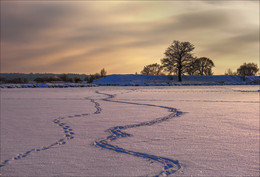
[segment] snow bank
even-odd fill
[[[260,76],[247,76],[245,82],[242,76],[228,76],[224,75],[214,76],[183,76],[183,82],[178,82],[178,76],[164,76],[142,75],[129,75],[110,75],[93,81],[93,84],[85,83],[52,83],[30,84],[0,84],[0,88],[56,88],[79,87],[86,87],[107,86],[161,86],[184,85],[206,85],[204,86],[211,85],[260,85]]]
[[[94,84],[82,83],[55,83],[57,84],[53,83],[40,83],[36,84],[0,84],[0,88],[60,88],[77,87],[95,87],[98,86]]]
[[[260,77],[258,76],[248,76],[245,81],[243,81],[243,77],[239,76],[228,76],[224,75],[214,76],[183,76],[183,82],[181,83],[178,82],[178,77],[176,76],[163,76],[143,75],[109,75],[105,77],[94,81],[93,83],[98,85],[109,86],[158,86],[179,85],[259,85],[260,81]]]

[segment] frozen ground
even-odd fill
[[[259,176],[259,86],[168,86],[166,87],[101,87],[79,88],[37,88],[1,89],[1,157],[0,168],[2,176],[154,176],[158,175],[187,176]]]

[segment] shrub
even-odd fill
[[[41,83],[50,82],[61,81],[61,79],[57,77],[49,76],[45,76],[43,77],[39,77],[33,80],[36,81],[34,82]]]
[[[16,84],[20,83],[25,84],[23,83],[28,83],[28,79],[26,78],[19,77],[17,78],[9,79],[4,82],[8,83],[12,83]]]

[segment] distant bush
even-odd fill
[[[64,82],[69,82],[70,81],[68,75],[67,74],[63,74],[59,76],[60,80]]]
[[[16,78],[10,79],[3,81],[6,83],[12,83],[16,84],[20,83],[23,84],[28,83],[28,79],[27,78],[23,78],[20,77]]]
[[[256,65],[258,64],[252,63],[244,63],[244,64],[240,66],[237,70],[238,75],[247,76],[255,76],[259,70],[258,66]]]
[[[237,75],[237,72],[233,72],[230,68],[225,72],[225,75]]]
[[[28,83],[28,81],[33,81],[39,83],[48,83],[55,82],[80,83],[84,81],[91,82],[93,82],[93,80],[98,79],[102,77],[106,77],[106,71],[104,68],[98,73],[89,75],[83,74],[75,74],[71,73],[65,74],[59,74],[47,73],[43,74],[37,73],[33,74],[33,73],[28,74],[18,73],[1,73],[0,76],[0,83]]]
[[[34,82],[41,83],[50,82],[61,81],[61,79],[57,77],[53,76],[45,76],[43,77],[39,77],[33,80],[36,81]]]
[[[77,77],[76,77],[73,79],[75,83],[79,83],[83,81],[81,78]]]
[[[88,81],[86,82],[91,83],[95,80],[103,77],[106,77],[106,73],[107,73],[104,68],[99,72],[101,73],[91,74],[85,77],[84,81]]]
[[[85,77],[87,78],[83,79],[89,83],[91,83],[95,80],[101,78],[101,75],[98,73],[94,74],[92,74]]]
[[[64,82],[66,82],[69,83],[67,82],[74,83],[75,81],[75,77],[74,79],[71,77],[69,77],[69,74],[63,74],[59,76],[59,79]],[[79,79],[78,76],[77,79]]]
[[[164,75],[162,71],[163,71],[163,67],[159,64],[156,63],[152,64],[144,66],[143,71],[142,69],[141,74],[146,75]]]
[[[259,70],[258,66],[256,65],[258,64],[252,63],[244,63],[244,64],[240,66],[237,70],[237,74],[242,76],[243,80],[246,81],[246,76],[255,76]]]
[[[100,71],[100,73],[101,77],[105,77],[107,73],[104,68]]]
[[[2,76],[0,76],[0,83],[5,83],[6,79]]]

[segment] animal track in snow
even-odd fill
[[[149,121],[133,124],[121,126],[117,126],[110,128],[106,130],[110,135],[105,138],[100,139],[95,141],[94,144],[95,146],[114,151],[120,153],[128,154],[133,156],[140,157],[154,161],[163,164],[163,168],[161,172],[157,175],[155,176],[167,176],[174,173],[180,169],[181,167],[178,161],[179,160],[174,160],[172,159],[144,153],[132,151],[108,143],[122,137],[127,137],[132,136],[132,135],[122,131],[122,130],[130,128],[135,128],[143,126],[151,126],[171,119],[179,116],[183,113],[177,110],[177,109],[165,106],[161,106],[150,104],[145,104],[130,102],[112,100],[110,99],[115,98],[115,95],[114,95],[103,93],[96,91],[97,94],[101,94],[107,96],[107,98],[102,99],[103,101],[121,103],[125,104],[129,104],[143,106],[157,107],[165,109],[167,109],[170,113],[169,115],[162,117]]]

